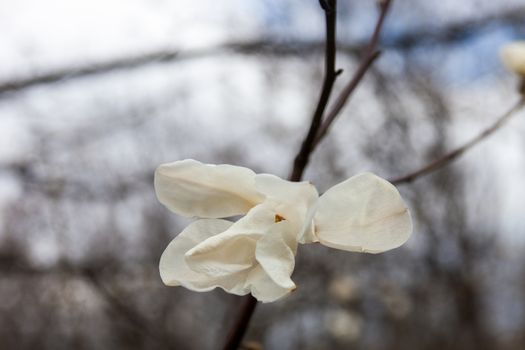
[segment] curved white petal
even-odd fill
[[[187,264],[193,270],[207,275],[213,277],[225,276],[251,268],[255,262],[255,248],[257,240],[261,234],[236,234],[229,231],[226,231],[203,242],[186,253],[185,258]]]
[[[198,291],[208,291],[213,289],[219,287],[231,293],[239,295],[244,295],[249,293],[250,289],[245,287],[245,281],[249,272],[238,273],[222,278],[211,278],[208,276],[190,269],[186,263],[184,257],[185,253],[204,240],[228,229],[233,223],[225,220],[211,219],[202,219],[194,222],[187,227],[176,237],[171,242],[167,247],[160,258],[159,269],[161,278],[164,284],[171,286],[176,286],[181,285],[191,290]]]
[[[275,301],[289,294],[294,289],[284,288],[275,283],[260,265],[258,265],[252,269],[247,277],[245,287],[250,289],[253,296],[259,301],[264,303],[271,302]]]
[[[317,195],[317,191],[311,183],[307,181],[297,182],[293,182],[282,179],[274,175],[268,174],[257,174],[255,177],[255,186],[258,191],[271,198],[275,198],[288,203],[297,203],[305,201],[307,202]]]
[[[251,268],[256,264],[255,253],[257,240],[262,237],[265,233],[275,222],[275,213],[270,206],[265,203],[257,206],[250,210],[246,216],[242,218],[234,224],[226,231],[205,240],[186,253],[186,262],[191,269],[203,273],[212,277],[225,276]]]
[[[412,231],[412,224],[409,212],[396,188],[387,181],[370,173],[365,173],[353,177],[331,188],[320,197],[315,219],[316,234],[322,244],[331,247],[351,251],[377,253],[395,248],[406,242]]]
[[[525,41],[517,41],[506,45],[501,49],[500,54],[503,64],[510,70],[520,75],[525,76]]]
[[[295,256],[297,245],[296,238],[291,224],[286,220],[274,224],[261,239],[257,242],[255,255],[257,260],[268,275],[276,284],[285,289],[292,290],[297,287],[290,277],[294,269],[295,263]]]
[[[160,202],[177,214],[188,217],[215,218],[220,218],[243,214],[265,198],[255,188],[255,173],[247,168],[229,165],[214,165],[204,164],[192,159],[188,159],[158,166],[154,181],[156,194]]]
[[[257,190],[266,196],[267,200],[275,202],[275,210],[282,216],[300,226],[297,230],[297,240],[303,243],[308,243],[316,241],[312,223],[312,219],[315,212],[318,197],[318,193],[315,187],[310,183],[306,181],[300,182],[291,182],[269,174],[258,174],[255,178],[255,186]]]

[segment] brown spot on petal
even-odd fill
[[[275,223],[282,222],[280,221],[286,220],[285,218],[278,214],[275,214]]]

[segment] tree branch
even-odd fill
[[[331,125],[335,120],[346,103],[353,93],[372,64],[379,57],[379,52],[376,48],[383,25],[392,0],[382,0],[380,3],[380,14],[373,33],[363,55],[357,70],[350,81],[343,90],[336,100],[333,106],[326,117],[317,134],[314,143],[314,147],[318,145],[327,133]]]
[[[240,306],[240,310],[236,318],[232,327],[227,335],[226,342],[223,348],[225,350],[237,350],[239,347],[245,334],[250,321],[253,314],[257,305],[257,301],[252,295],[248,295],[241,298]]]
[[[324,112],[328,103],[337,74],[335,69],[336,49],[336,0],[326,1],[323,7],[325,11],[326,33],[325,68],[324,79],[320,95],[308,132],[294,161],[293,167],[289,177],[290,181],[300,181],[305,168],[309,161],[309,157],[313,150],[315,138],[321,125]]]
[[[415,171],[403,176],[389,180],[392,184],[397,185],[411,182],[421,177],[438,170],[457,159],[467,151],[488,137],[499,129],[525,105],[525,99],[523,96],[513,107],[496,120],[493,124],[471,140],[463,145],[455,149]]]
[[[82,77],[106,73],[121,69],[128,69],[143,66],[149,64],[173,61],[177,59],[181,59],[184,57],[177,51],[173,51],[168,50],[162,51],[152,52],[141,55],[112,60],[107,62],[93,63],[84,66],[72,67],[67,67],[46,73],[36,75],[32,77],[16,79],[0,83],[0,94],[4,94],[10,92],[15,92],[38,85],[54,83],[64,80],[69,80]],[[187,55],[191,57],[194,55]]]
[[[39,85],[56,83],[56,82],[111,72],[117,70],[136,68],[151,64],[168,63],[184,60],[210,56],[222,53],[235,53],[247,55],[268,55],[275,56],[307,54],[315,53],[323,48],[324,43],[320,41],[305,41],[283,42],[264,38],[251,42],[234,42],[211,48],[194,51],[181,52],[175,49],[167,49],[150,52],[127,58],[114,59],[106,62],[90,63],[85,65],[60,68],[46,73],[41,73],[30,77],[8,80],[0,83],[0,95],[19,91]],[[454,22],[440,28],[421,28],[381,41],[381,46],[385,48],[406,51],[423,45],[434,44],[453,44],[467,39],[486,28],[496,24],[501,24],[513,27],[521,26],[525,15],[525,7],[517,7],[500,13],[476,19]],[[361,43],[340,44],[338,48],[340,52],[355,55],[367,44]]]

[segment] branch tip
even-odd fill
[[[522,96],[518,102],[513,107],[498,118],[492,125],[485,129],[472,139],[459,147],[450,151],[439,158],[432,161],[421,167],[417,170],[403,176],[390,180],[391,183],[395,185],[410,183],[421,177],[436,171],[451,163],[462,156],[466,152],[498,130],[525,105],[525,96]]]

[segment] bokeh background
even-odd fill
[[[204,294],[164,286],[158,276],[158,260],[165,246],[190,222],[170,213],[156,201],[152,184],[154,168],[162,163],[190,157],[204,162],[236,164],[286,177],[307,128],[322,84],[324,16],[316,0],[203,0],[190,2],[179,0],[2,0],[0,8],[0,349],[219,349],[238,307],[238,298],[218,290]],[[414,234],[404,247],[379,255],[360,255],[309,244],[300,248],[293,278],[300,288],[286,299],[258,307],[246,338],[246,349],[525,349],[525,161],[524,152],[525,116],[522,112],[494,135],[448,167],[400,188],[416,220]],[[404,175],[476,135],[518,100],[516,78],[504,70],[497,57],[500,46],[525,36],[525,3],[521,0],[440,0],[395,0],[379,42],[384,51],[312,159],[305,176],[322,191],[360,171],[372,171],[387,178]],[[338,67],[344,69],[335,92],[352,76],[361,49],[374,27],[377,11],[374,1],[339,0]]]

